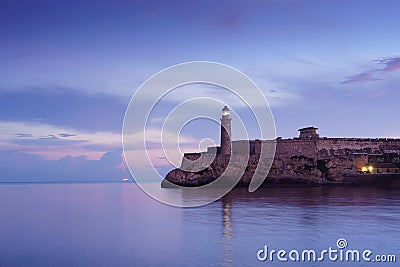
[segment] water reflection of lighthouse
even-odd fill
[[[233,266],[233,259],[232,242],[232,229],[231,210],[231,206],[232,204],[231,199],[224,197],[221,200],[222,204],[223,216],[222,220],[223,224],[223,238],[222,242],[223,246],[223,266],[229,267]]]
[[[231,212],[231,202],[229,201],[224,201],[224,199],[222,200],[223,206],[223,216],[224,230],[223,235],[224,233],[224,238],[229,239],[231,239],[232,235],[232,231]]]

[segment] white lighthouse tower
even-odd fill
[[[221,127],[221,144],[220,142],[221,149],[220,147],[221,154],[231,154],[231,145],[232,147],[231,138],[231,123],[230,112],[229,107],[225,106],[222,110]]]

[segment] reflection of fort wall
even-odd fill
[[[236,188],[230,192],[221,199],[222,203],[228,203],[232,206],[249,205],[255,206],[260,205],[278,204],[281,206],[319,206],[328,207],[332,205],[337,206],[371,206],[384,205],[384,203],[380,203],[380,199],[384,198],[386,194],[391,195],[394,191],[380,188],[362,187],[351,188],[337,187],[273,187],[271,188],[260,188],[254,192],[249,193],[247,188]]]

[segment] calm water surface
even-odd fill
[[[0,184],[0,266],[183,266],[399,266],[400,258],[400,195],[398,190],[370,188],[289,188],[261,189],[252,194],[246,193],[246,189],[237,189],[221,200],[200,208],[185,209],[170,207],[153,200],[141,191],[135,184]],[[268,245],[269,249],[300,250],[311,249],[320,251],[329,247],[337,248],[336,241],[340,238],[345,238],[348,244],[347,249],[371,250],[376,254],[393,254],[397,256],[397,263],[352,263],[324,261],[320,262],[287,262],[269,261],[261,262],[257,260],[257,251]]]

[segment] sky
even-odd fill
[[[398,122],[398,100],[400,96],[400,30],[399,1],[393,0],[372,1],[368,0],[272,0],[238,1],[44,1],[1,0],[0,8],[0,182],[25,181],[119,181],[129,175],[123,160],[121,134],[125,111],[134,93],[148,78],[165,68],[179,63],[197,60],[219,62],[233,67],[243,72],[257,84],[269,103],[275,120],[277,136],[288,138],[297,136],[297,129],[306,126],[317,126],[321,136],[348,137],[400,137],[400,126]],[[167,111],[185,100],[200,95],[213,96],[240,112],[240,107],[224,89],[210,86],[193,85],[184,87],[159,102],[158,109]],[[183,151],[199,150],[199,141],[209,137],[218,144],[219,127],[215,122],[193,122],[181,131]],[[155,144],[163,117],[161,113],[152,118]],[[154,164],[163,174],[172,168],[162,160]],[[152,152],[155,158],[163,158],[163,153],[156,144]],[[250,127],[249,138],[257,138],[258,133]],[[143,166],[143,174],[151,166]],[[204,106],[192,107],[201,111]],[[220,110],[214,110],[218,117]]]

